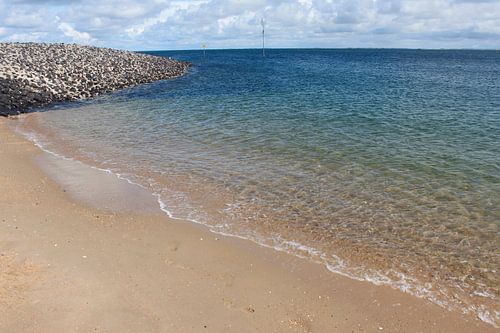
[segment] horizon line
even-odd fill
[[[500,51],[500,48],[422,48],[400,47],[266,47],[266,50],[413,50],[436,51]],[[129,50],[135,52],[147,52],[170,51],[203,51],[203,48],[188,48],[184,49],[161,49],[139,50]],[[206,51],[243,50],[262,50],[262,48],[256,47],[242,47],[240,48],[205,48]]]

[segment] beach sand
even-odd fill
[[[495,332],[494,328],[468,315],[449,311],[429,302],[390,288],[353,280],[330,272],[323,266],[240,239],[220,236],[210,232],[203,226],[168,218],[158,207],[154,197],[144,190],[112,175],[75,162],[62,160],[43,152],[32,143],[12,131],[6,124],[16,119],[0,119],[0,332],[303,332]]]

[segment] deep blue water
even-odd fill
[[[194,62],[189,74],[181,78],[139,86],[91,100],[58,107],[37,117],[41,124],[60,138],[58,147],[72,147],[71,153],[150,185],[174,215],[206,223],[216,230],[240,235],[324,262],[332,269],[356,277],[389,284],[436,301],[474,311],[490,321],[498,321],[498,292],[500,203],[500,52],[494,51],[331,49],[271,49],[263,59],[260,50],[208,50],[205,58],[201,51],[162,51],[149,53]]]

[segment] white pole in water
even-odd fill
[[[203,52],[203,58],[205,58],[206,54],[205,52],[206,46],[205,44],[202,44]]]
[[[265,56],[265,22],[264,18],[261,19],[262,31],[262,52],[264,58]]]

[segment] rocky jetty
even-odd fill
[[[16,43],[0,43],[0,116],[13,115],[29,111],[36,107],[47,105],[57,102],[81,99],[92,97],[126,87],[180,76],[186,72],[191,63],[173,60],[168,58],[118,50],[70,44]]]

